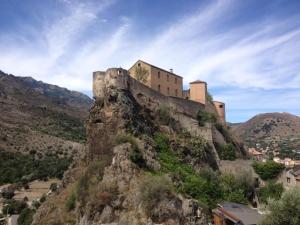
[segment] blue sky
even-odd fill
[[[91,92],[92,72],[96,70],[104,70],[108,67],[119,67],[128,68],[139,58],[163,68],[173,68],[174,72],[184,77],[184,85],[199,78],[208,82],[209,91],[215,99],[226,102],[227,120],[231,122],[239,122],[244,121],[259,113],[270,112],[289,112],[300,116],[300,1],[283,0],[178,0],[44,0],[0,0],[0,70],[20,76],[31,76],[37,79],[87,93]]]

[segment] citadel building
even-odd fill
[[[148,71],[147,81],[143,83],[153,89],[167,96],[170,96],[182,98],[189,100],[198,102],[204,105],[206,105],[209,100],[207,88],[207,82],[198,80],[190,83],[190,88],[187,90],[183,90],[183,78],[177,74],[173,73],[173,68],[168,71],[148,63],[141,60],[138,60],[129,70],[130,76],[136,78],[137,69],[142,68],[146,71]],[[216,101],[212,101],[215,108],[222,123],[226,124],[225,105],[223,102]]]
[[[218,115],[218,119],[221,123],[226,124],[225,113],[225,104],[221,102],[217,101],[212,101],[209,97],[207,89],[207,83],[203,81],[198,80],[190,83],[190,88],[187,90],[183,90],[183,78],[180,76],[174,73],[172,69],[168,71],[141,60],[139,60],[127,71],[121,68],[117,71],[119,75],[127,75],[131,77],[140,82],[142,86],[146,86],[155,92],[159,95],[168,97],[167,99],[170,101],[176,101],[176,99],[180,100],[182,106],[187,105],[191,105],[192,102],[199,105],[199,107],[204,107],[208,109],[215,108],[211,111],[214,111]],[[94,97],[101,95],[101,87],[103,82],[103,77],[107,73],[103,71],[97,71],[93,73],[93,91]],[[124,85],[128,88],[129,83]]]

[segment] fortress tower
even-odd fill
[[[198,81],[191,82],[190,85],[189,96],[190,94],[189,99],[203,104],[206,105],[207,101],[207,83],[203,81],[197,80]]]
[[[217,112],[219,118],[222,123],[224,124],[226,123],[225,112],[225,104],[222,102],[217,101],[213,101],[213,103]]]

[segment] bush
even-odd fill
[[[170,109],[167,105],[163,104],[160,104],[159,106],[158,113],[160,122],[164,125],[168,125],[170,121]]]
[[[43,194],[40,199],[39,201],[42,203],[46,201],[46,196],[47,195]]]
[[[18,218],[17,223],[19,225],[31,225],[31,224],[33,220],[33,216],[35,212],[34,210],[27,208],[23,210],[22,211]]]
[[[146,162],[144,158],[143,159],[143,155],[139,149],[132,149],[129,154],[129,158],[130,160],[141,168],[145,168],[146,166]]]
[[[270,214],[267,214],[264,218],[260,225],[285,225],[283,224],[292,225],[299,225],[300,223],[300,188],[298,187],[293,189],[289,190],[284,193],[283,194],[280,200],[275,200],[269,201],[269,203],[268,207],[270,211]]]
[[[35,209],[38,209],[40,207],[41,203],[38,201],[34,201],[33,200],[32,205]]]
[[[4,190],[1,194],[4,199],[12,199],[14,195],[15,195],[13,190]]]
[[[269,199],[279,200],[284,190],[282,183],[276,183],[273,181],[269,181],[265,186],[260,188],[259,193],[259,201],[266,204],[267,203]]]
[[[221,145],[216,145],[218,154],[220,158],[220,159],[225,160],[235,160],[237,158],[236,155],[236,150],[235,146],[231,143],[227,144]]]
[[[151,175],[144,177],[139,187],[139,191],[141,195],[141,198],[142,204],[145,208],[145,210],[148,216],[152,216],[152,211],[156,206],[159,202],[167,198],[171,195],[172,195],[173,189],[171,181],[165,176],[149,176]]]
[[[75,209],[76,205],[76,196],[72,191],[72,193],[68,198],[65,205],[67,210],[67,211],[71,211],[71,210]]]
[[[277,163],[273,161],[268,161],[264,163],[254,162],[252,165],[256,173],[264,180],[272,179],[276,178],[284,169],[286,167],[282,164]]]
[[[202,111],[200,110],[197,114],[197,119],[199,126],[205,126],[206,123],[215,123],[217,120],[217,118],[215,114],[204,111]]]
[[[20,214],[23,209],[27,208],[27,206],[26,202],[22,201],[12,200],[8,200],[2,210],[5,215],[8,213],[9,214]]]
[[[53,183],[50,185],[50,189],[52,192],[56,192],[58,188],[58,184],[57,183]]]
[[[120,133],[122,134],[117,135],[116,139],[116,143],[119,144],[126,143],[130,143],[132,146],[132,148],[138,148],[138,145],[135,138],[132,135],[124,133]]]
[[[227,143],[232,143],[233,141],[233,140],[229,132],[227,131],[229,130],[222,125],[223,124],[217,123],[216,122],[215,127],[222,135]]]
[[[88,195],[89,183],[89,179],[90,177],[88,173],[84,173],[79,179],[76,186],[76,195],[75,195],[78,201],[83,205],[85,206]]]

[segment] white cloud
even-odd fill
[[[57,14],[54,20],[44,20],[42,28],[32,27],[24,22],[23,32],[27,31],[35,40],[29,39],[22,35],[1,34],[0,39],[0,69],[18,75],[30,75],[37,79],[56,84],[80,91],[89,91],[91,87],[91,79],[93,70],[103,70],[109,67],[119,66],[128,67],[138,59],[143,59],[166,69],[173,68],[176,73],[184,76],[185,84],[196,79],[201,79],[207,81],[210,88],[224,90],[222,93],[218,92],[215,98],[226,102],[229,109],[238,111],[259,108],[263,110],[278,109],[291,109],[300,111],[296,106],[299,102],[300,76],[300,28],[300,16],[287,16],[283,19],[275,20],[271,13],[260,19],[249,22],[239,22],[240,6],[241,2],[236,0],[211,1],[209,5],[195,10],[194,14],[180,16],[171,24],[160,24],[159,28],[151,30],[151,35],[146,36],[140,35],[144,29],[149,29],[128,14],[117,15],[113,14],[112,7],[117,0],[91,0],[87,1],[73,0],[58,0],[62,6],[62,12]],[[107,8],[111,13],[106,13]]]

